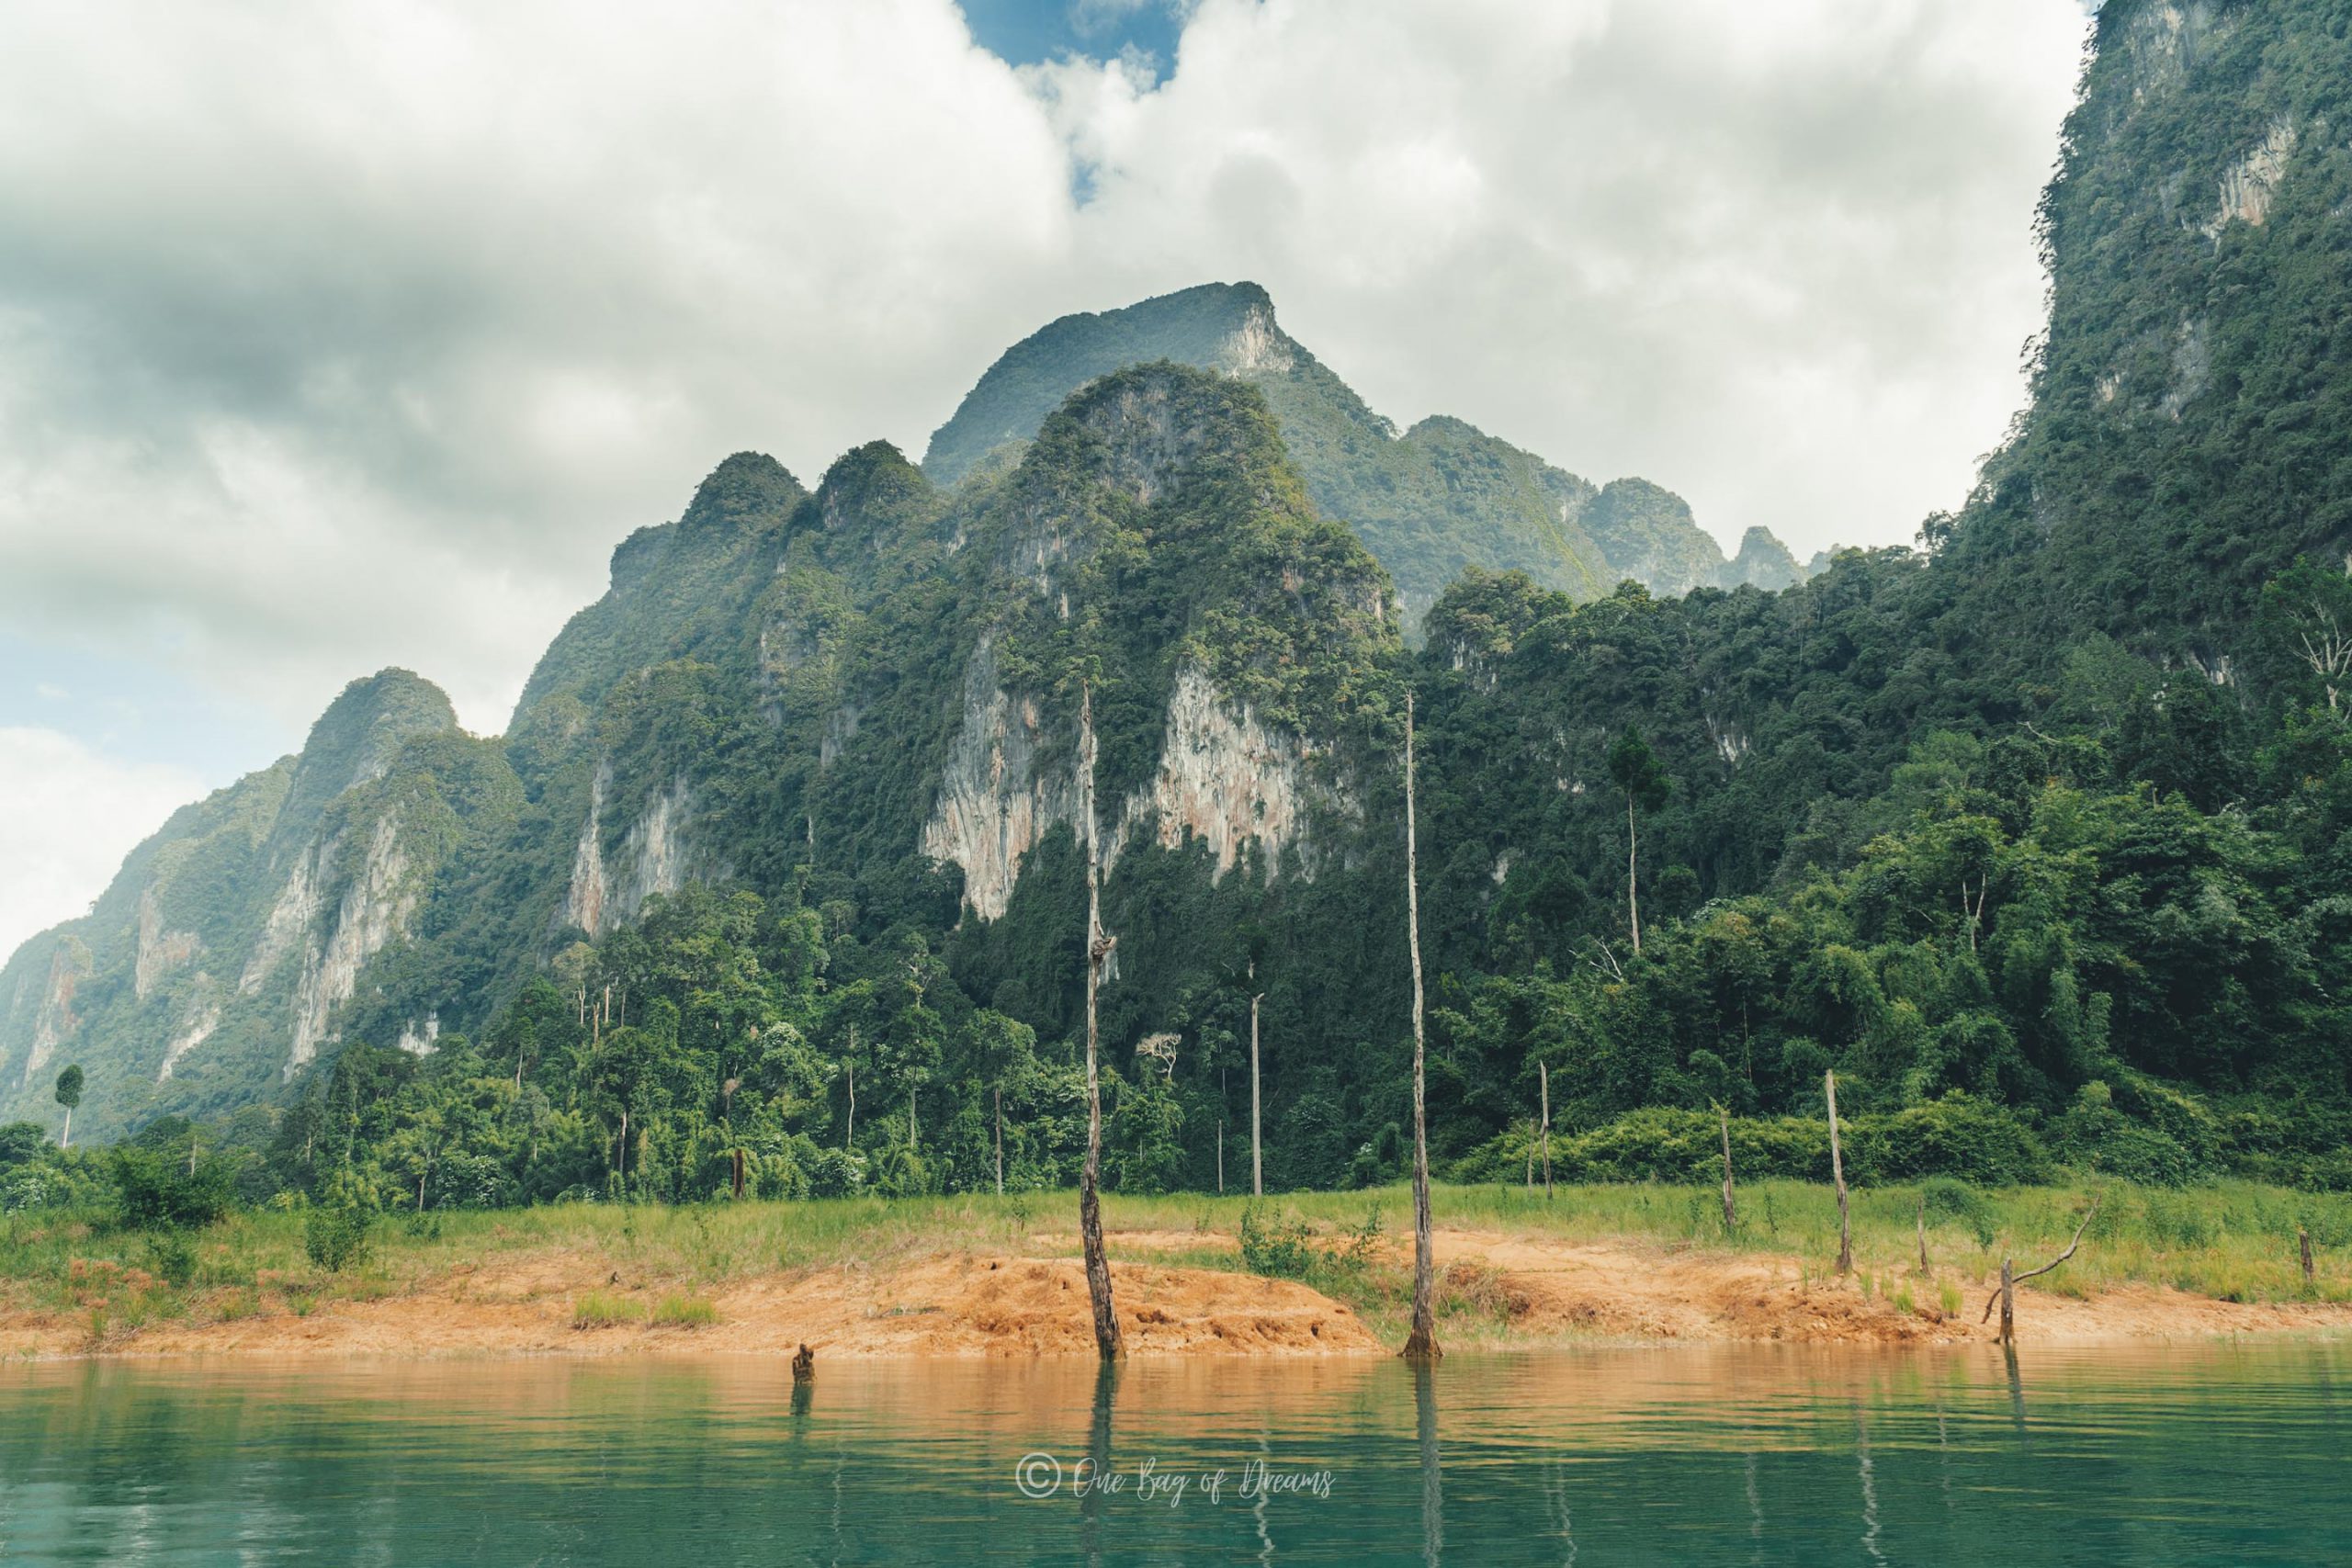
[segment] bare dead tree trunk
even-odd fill
[[[1554,1197],[1554,1187],[1549,1142],[1548,1064],[1539,1061],[1539,1075],[1542,1117],[1542,1154],[1547,1202]]]
[[[1916,1219],[1919,1269],[1923,1275],[1931,1269],[1925,1238],[1924,1217],[1924,1190],[1918,1195]]]
[[[1001,1089],[999,1086],[995,1091],[995,1193],[1001,1198],[1003,1193],[1003,1144],[1002,1135],[1003,1126],[1001,1108]]]
[[[1637,956],[1641,952],[1641,930],[1638,914],[1637,840],[1637,822],[1634,804],[1629,792],[1627,800],[1629,845],[1628,862],[1629,871],[1628,890],[1632,951]]]
[[[1724,1179],[1722,1193],[1724,1226],[1727,1237],[1736,1234],[1736,1219],[1733,1156],[1729,1134],[1727,1108],[1717,1103],[1723,1148]]]
[[[1842,1276],[1852,1271],[1848,1190],[1842,1174],[1842,1160],[1833,1070],[1824,1075],[1833,1165],[1833,1177],[1839,1216],[1840,1244],[1837,1265],[1837,1272]]]
[[[1402,1353],[1407,1359],[1430,1361],[1442,1356],[1433,1332],[1433,1252],[1425,1105],[1425,998],[1418,925],[1417,851],[1416,847],[1414,695],[1408,686],[1407,696],[1405,770],[1408,865],[1408,938],[1413,991],[1412,1021],[1414,1038],[1413,1074],[1415,1239],[1415,1274],[1410,1333]]]
[[[1225,1182],[1223,1166],[1223,1147],[1225,1133],[1225,1123],[1221,1118],[1217,1125],[1216,1143],[1216,1179],[1218,1195],[1223,1196],[1225,1192]]]
[[[849,1033],[849,1059],[845,1062],[848,1096],[847,1114],[844,1143],[844,1150],[854,1149],[855,1101],[854,1086],[854,1055],[856,1048],[856,1028],[852,1024]]]
[[[1260,1037],[1260,1007],[1263,994],[1255,992],[1253,985],[1250,1005],[1251,1127],[1252,1198],[1262,1198],[1261,1116]],[[1255,962],[1252,958],[1249,966],[1249,977],[1254,983]]]
[[[1999,1289],[1988,1301],[1984,1314],[1980,1314],[1980,1325],[1989,1317],[1993,1305],[1997,1302],[2002,1310],[2001,1341],[2007,1344],[2013,1338],[2014,1289],[2017,1283],[2054,1270],[2074,1256],[2089,1224],[2098,1211],[2102,1198],[2096,1193],[2066,1247],[2050,1262],[2022,1274],[2013,1274],[2011,1260],[2004,1258]]]
[[[2299,1227],[2299,1247],[2301,1277],[2307,1286],[2314,1281],[2315,1272],[2313,1248],[2307,1228]]]
[[[1099,1187],[1102,1148],[1102,1116],[1099,1072],[1098,995],[1102,967],[1115,942],[1102,928],[1100,908],[1100,855],[1094,796],[1095,749],[1089,684],[1081,686],[1080,737],[1088,907],[1086,989],[1086,1082],[1089,1115],[1089,1142],[1080,1183],[1080,1225],[1085,1267],[1099,1355],[1105,1363],[1120,1358],[1124,1348],[1114,1308],[1101,1223]]]

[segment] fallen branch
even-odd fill
[[[2098,1210],[2101,1196],[2095,1193],[2092,1202],[2065,1249],[2050,1262],[2035,1269],[2016,1275],[2007,1282],[2012,1285],[2053,1270],[2074,1256],[2088,1224]],[[2001,1292],[1997,1289],[1988,1299],[1984,1314],[1980,1317],[1980,1325],[1988,1322],[1993,1306],[2000,1300]]]

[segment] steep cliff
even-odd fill
[[[2343,137],[2352,49],[2328,6],[2110,0],[2046,212],[2054,308],[2030,406],[1974,494],[1910,549],[1841,552],[1810,578],[1761,530],[1726,562],[1671,492],[1637,479],[1597,487],[1450,418],[1398,434],[1282,330],[1262,290],[1221,285],[1050,326],[992,367],[917,467],[883,442],[845,453],[810,491],[757,453],[721,462],[679,514],[615,550],[610,587],[548,649],[502,740],[458,734],[439,693],[401,671],[354,683],[296,755],[175,815],[85,917],[34,939],[0,968],[0,1113],[54,1121],[48,1083],[68,1060],[90,1073],[77,1133],[305,1092],[353,1042],[439,1054],[493,1025],[532,978],[573,974],[583,938],[618,953],[702,885],[760,895],[740,945],[797,970],[811,995],[893,997],[892,1072],[977,1128],[969,1089],[929,1078],[928,1052],[986,1010],[1050,1059],[1076,1028],[1082,891],[1077,716],[1086,692],[1101,744],[1095,795],[1121,976],[1103,995],[1108,1039],[1183,1036],[1162,1086],[1215,1125],[1241,982],[1261,983],[1288,1170],[1318,1181],[1374,1175],[1395,1099],[1402,919],[1396,761],[1404,679],[1421,705],[1423,929],[1441,1001],[1436,1114],[1481,1139],[1523,1113],[1530,1051],[1576,1069],[1579,1107],[1790,1101],[1832,1060],[1888,1105],[1955,1086],[2064,1113],[2098,1074],[2166,1073],[2212,1092],[2339,1089],[2352,951],[2337,897],[2352,843],[2339,724],[2266,633],[2264,592],[2293,561],[2352,556],[2352,150]],[[1672,781],[1641,826],[1641,908],[1657,956],[1628,963],[1625,812],[1607,759],[1634,728]],[[718,1097],[754,1019],[730,1017],[677,1103]],[[1402,644],[1398,587],[1429,634],[1419,655]]]
[[[349,819],[354,800],[416,787],[401,762],[418,742],[456,737],[454,715],[439,689],[404,671],[389,671],[348,686],[315,724],[302,751],[182,811],[133,853],[89,915],[34,939],[0,973],[0,1114],[49,1114],[49,1079],[67,1061],[81,1062],[89,1079],[88,1108],[80,1122],[96,1138],[165,1110],[219,1108],[255,1098],[266,1076],[312,1059],[368,959],[402,935],[414,911],[407,851],[390,816],[355,847]]]
[[[1256,385],[1280,424],[1293,461],[1319,509],[1351,526],[1390,573],[1414,624],[1443,588],[1466,568],[1523,570],[1542,584],[1591,599],[1630,575],[1660,593],[1750,581],[1673,497],[1642,480],[1619,481],[1671,504],[1588,509],[1602,491],[1459,420],[1433,416],[1401,434],[1278,325],[1272,299],[1257,284],[1204,285],[1115,310],[1061,318],[1004,353],[933,438],[923,467],[944,484],[956,484],[994,451],[1029,439],[1057,403],[1087,381],[1125,366],[1161,358],[1217,370]]]

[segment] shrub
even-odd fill
[[[1992,1207],[1976,1190],[1952,1178],[1932,1177],[1921,1184],[1922,1200],[1927,1214],[1939,1222],[1949,1221],[1967,1225],[1982,1247],[1990,1247],[1998,1231]]]
[[[860,1194],[865,1188],[865,1167],[861,1156],[837,1149],[820,1149],[807,1163],[808,1188],[811,1196],[821,1198],[854,1197]]]
[[[930,1190],[931,1183],[928,1168],[918,1153],[894,1142],[880,1151],[875,1161],[874,1180],[877,1190],[893,1197],[919,1196]]]
[[[684,1295],[672,1295],[663,1297],[651,1311],[650,1321],[653,1325],[695,1328],[713,1325],[718,1321],[715,1305],[707,1299]]]
[[[1846,1174],[1851,1182],[1893,1181],[1937,1174],[1990,1185],[2030,1184],[2049,1179],[2052,1165],[2048,1152],[2023,1120],[2001,1106],[1961,1093],[1890,1113],[1840,1117]],[[1716,1117],[1707,1112],[1649,1107],[1570,1138],[1554,1138],[1555,1169],[1560,1179],[1573,1181],[1714,1183],[1722,1179],[1721,1130]],[[1826,1117],[1747,1117],[1731,1121],[1735,1173],[1742,1181],[1774,1178],[1826,1182],[1832,1173]],[[1457,1180],[1517,1179],[1524,1167],[1524,1136],[1506,1133],[1454,1166]]]
[[[2012,1112],[1997,1105],[1960,1092],[1890,1114],[1860,1119],[1855,1130],[1854,1145],[1859,1163],[1871,1179],[1898,1180],[1930,1175],[1956,1178],[1984,1185],[2025,1185],[2048,1180],[2051,1162],[2039,1139]]]
[[[625,1297],[603,1292],[593,1292],[578,1299],[574,1305],[572,1325],[577,1331],[614,1326],[641,1321],[646,1314],[640,1304]]]
[[[2146,1185],[2180,1186],[2199,1175],[2199,1162],[2181,1142],[2161,1128],[2135,1122],[2116,1107],[2107,1084],[2095,1080],[2083,1086],[2074,1105],[2053,1126],[2053,1143],[2063,1157],[2084,1167]],[[2186,1123],[2188,1118],[2180,1107],[2168,1101],[2166,1120]]]
[[[144,1229],[166,1227],[199,1229],[222,1216],[231,1207],[234,1173],[229,1162],[216,1156],[200,1157],[191,1168],[185,1152],[125,1144],[110,1150],[109,1173],[116,1189],[119,1219],[126,1227]]]
[[[460,1152],[446,1155],[435,1168],[434,1185],[435,1206],[481,1209],[502,1207],[514,1200],[514,1185],[500,1162],[486,1156]]]
[[[311,1209],[304,1219],[304,1242],[306,1253],[313,1265],[335,1273],[365,1258],[369,1214],[354,1201],[324,1202]]]
[[[1314,1262],[1314,1253],[1307,1244],[1309,1226],[1302,1220],[1286,1224],[1262,1217],[1259,1205],[1252,1203],[1243,1208],[1238,1235],[1241,1259],[1245,1269],[1260,1275],[1295,1279],[1303,1277]]]
[[[156,1233],[150,1238],[149,1248],[155,1273],[173,1287],[185,1287],[194,1276],[197,1265],[197,1251],[193,1238],[183,1231],[165,1229]]]
[[[52,1179],[49,1174],[37,1167],[17,1168],[0,1178],[0,1213],[15,1213],[43,1208],[54,1201],[62,1185]]]

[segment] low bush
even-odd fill
[[[600,1292],[593,1292],[576,1300],[573,1310],[572,1325],[577,1331],[616,1326],[643,1321],[647,1314],[642,1305],[624,1296]]]
[[[165,1228],[199,1229],[224,1216],[233,1204],[234,1169],[227,1160],[208,1155],[190,1160],[186,1151],[129,1144],[110,1149],[108,1169],[115,1190],[118,1217],[126,1227],[137,1229]]]
[[[1238,1229],[1240,1257],[1245,1269],[1260,1275],[1293,1279],[1303,1278],[1317,1260],[1314,1249],[1307,1244],[1311,1227],[1303,1220],[1287,1224],[1267,1217],[1255,1203],[1244,1207]]]
[[[695,1328],[713,1325],[718,1321],[715,1304],[704,1298],[673,1294],[662,1298],[650,1312],[650,1322],[655,1326]]]
[[[335,1273],[363,1259],[368,1247],[368,1215],[357,1203],[344,1201],[322,1203],[311,1209],[305,1216],[303,1236],[306,1254],[314,1266]]]

